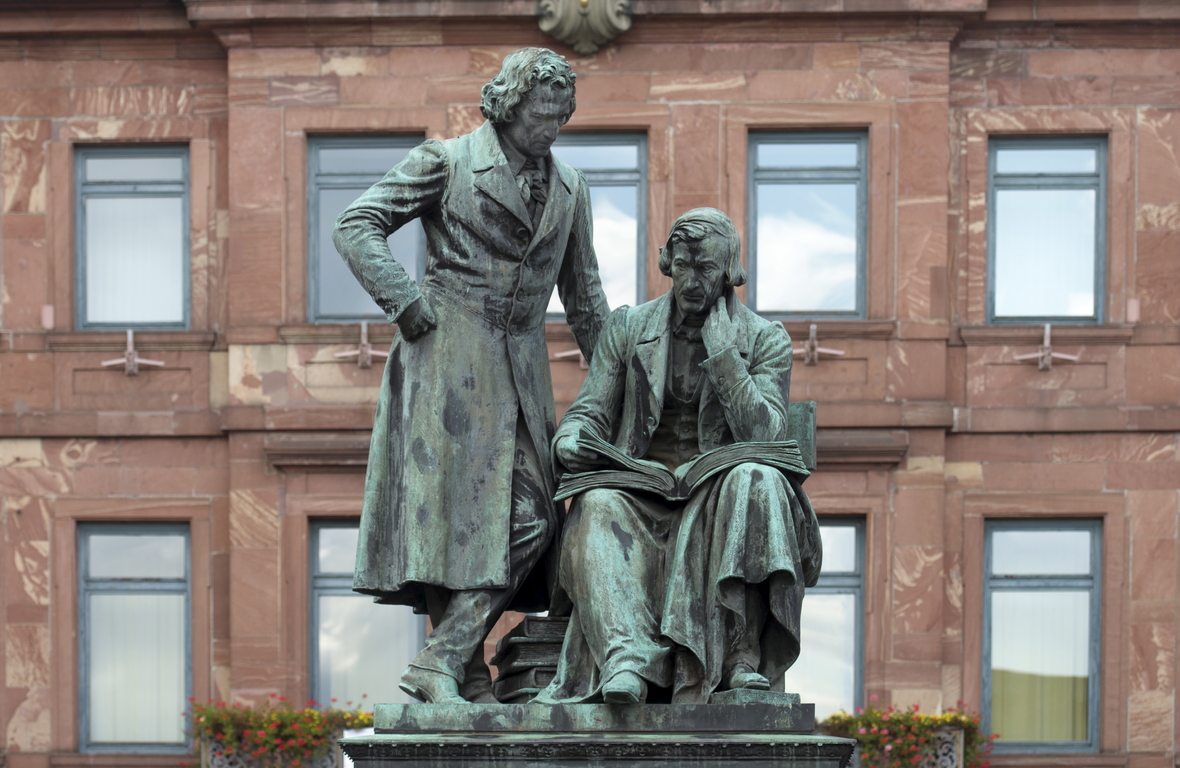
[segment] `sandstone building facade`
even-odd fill
[[[1004,735],[995,766],[1178,766],[1175,668],[1180,499],[1180,5],[1151,0],[634,0],[632,29],[594,54],[580,55],[539,32],[533,0],[57,0],[0,7],[0,575],[3,759],[8,766],[174,765],[183,746],[184,701],[389,697],[391,672],[358,674],[356,649],[376,649],[393,670],[421,638],[421,620],[349,597],[347,572],[381,364],[358,366],[362,319],[376,351],[388,346],[394,330],[357,297],[325,239],[325,223],[418,140],[459,135],[479,125],[478,92],[512,48],[545,45],[566,54],[578,75],[577,110],[558,149],[588,173],[611,303],[636,303],[668,290],[655,256],[673,218],[693,206],[719,206],[740,226],[752,275],[745,300],[786,325],[801,352],[814,326],[817,364],[796,356],[792,398],[818,401],[819,470],[806,485],[825,524],[829,563],[808,620],[817,650],[786,683],[826,708],[893,704],[933,711],[962,701]],[[547,329],[558,410],[571,402],[584,374],[559,316]],[[396,244],[404,265],[421,269],[421,238],[408,230]],[[131,377],[122,359],[130,328],[141,364]],[[1047,323],[1054,360],[1038,366]]]

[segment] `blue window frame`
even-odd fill
[[[802,605],[801,628],[801,656],[785,675],[785,691],[800,693],[804,701],[815,703],[817,720],[840,711],[852,712],[855,707],[863,704],[863,674],[865,523],[862,518],[824,518],[819,519],[824,551],[823,565],[817,586],[807,589]]]
[[[406,694],[398,688],[401,673],[424,644],[426,617],[415,615],[408,606],[378,605],[370,597],[351,591],[359,528],[357,520],[312,521],[310,530],[311,582],[310,630],[312,695],[317,702],[359,705],[362,700],[370,703],[412,703]]]
[[[191,575],[188,525],[180,524],[86,523],[78,526],[79,690],[80,749],[85,752],[186,752],[187,742],[183,712],[191,695]]]
[[[84,330],[151,329],[186,329],[190,321],[189,159],[187,146],[80,146],[75,151],[75,286],[77,326]]]
[[[749,140],[749,228],[747,237],[749,276],[747,298],[750,306],[766,316],[786,318],[799,317],[863,318],[865,314],[868,191],[867,132],[812,132],[808,133],[751,133]]]
[[[999,734],[996,751],[1032,752],[1098,751],[1101,572],[1101,522],[1096,520],[992,520],[985,524],[985,573],[983,657],[983,728]]]
[[[410,150],[422,142],[422,136],[386,136],[382,137],[308,137],[308,315],[311,322],[355,322],[365,320],[386,320],[385,314],[360,285],[334,247],[331,235],[338,215],[407,155]],[[425,265],[425,235],[420,221],[413,220],[388,237],[391,252],[413,280],[422,281]]]
[[[988,228],[988,321],[994,323],[1101,323],[1104,315],[1106,234],[1106,139],[1101,137],[1079,138],[994,138],[989,141]]]
[[[585,174],[590,191],[594,230],[594,244],[604,291],[611,309],[624,305],[633,306],[646,301],[647,137],[643,134],[595,134],[561,133],[551,151],[556,157]],[[565,314],[555,290],[547,311],[551,319],[560,319]]]

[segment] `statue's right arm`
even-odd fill
[[[391,254],[387,240],[388,236],[411,220],[422,215],[438,204],[446,188],[448,169],[444,144],[435,140],[428,140],[409,152],[405,159],[393,168],[339,216],[333,234],[334,244],[359,282],[385,312],[390,322],[395,322],[407,308],[421,297],[418,286]]]
[[[575,401],[562,419],[553,440],[554,452],[559,456],[572,444],[568,441],[584,433],[594,434],[606,441],[611,441],[621,411],[627,370],[626,361],[629,354],[627,323],[629,307],[623,306],[611,313],[605,323],[586,379]]]

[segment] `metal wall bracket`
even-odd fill
[[[134,330],[126,330],[126,349],[123,357],[100,362],[103,367],[109,367],[123,364],[125,376],[138,376],[140,365],[147,365],[159,367],[164,367],[165,363],[161,361],[139,357],[134,345]]]
[[[590,55],[631,28],[631,0],[538,0],[537,9],[540,29],[546,34],[571,47],[579,54]]]
[[[335,353],[333,357],[338,359],[356,357],[358,367],[362,369],[368,369],[372,367],[373,357],[387,358],[390,353],[381,351],[374,351],[368,337],[368,321],[362,321],[360,342],[356,350]]]
[[[1051,324],[1045,324],[1042,344],[1039,348],[1038,352],[1015,356],[1013,360],[1022,361],[1036,359],[1038,364],[1038,370],[1045,371],[1052,370],[1053,358],[1077,363],[1081,357],[1053,351],[1051,344]]]
[[[818,365],[820,354],[839,356],[845,355],[845,351],[818,346],[817,333],[817,324],[811,323],[809,329],[809,338],[803,343],[802,348],[792,349],[793,355],[804,355],[804,365],[813,366]]]

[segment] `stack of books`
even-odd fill
[[[568,617],[527,616],[519,624],[499,641],[496,654],[491,663],[498,668],[498,676],[493,685],[493,692],[500,701],[506,703],[526,703],[554,679],[568,623]]]

